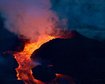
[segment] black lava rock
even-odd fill
[[[79,32],[74,32],[76,36],[70,39],[60,39],[58,38],[50,41],[44,44],[37,50],[31,55],[32,60],[36,59],[40,59],[40,63],[41,62],[42,62],[41,60],[48,60],[50,64],[54,65],[54,70],[55,68],[56,73],[62,73],[70,76],[74,78],[74,80],[76,80],[82,83],[83,81],[83,84],[87,83],[88,84],[94,84],[92,81],[96,81],[99,80],[101,81],[105,79],[105,60],[105,45],[103,45],[103,43],[99,41],[85,37],[78,33]],[[89,81],[89,83],[88,82],[86,81]]]
[[[33,73],[33,74],[35,77],[35,78],[44,82],[46,82],[54,79],[56,76],[52,68],[45,66],[38,65],[37,67],[36,65],[36,67],[32,69]]]

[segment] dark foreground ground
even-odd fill
[[[87,38],[79,34],[78,32],[74,31],[73,30],[74,36],[75,37],[68,39],[55,39],[48,42],[43,45],[36,51],[32,54],[32,59],[35,60],[36,60],[36,57],[38,61],[39,61],[42,66],[46,66],[53,65],[53,66],[55,73],[60,73],[68,75],[74,79],[76,83],[77,84],[105,84],[105,51],[105,46],[103,42],[100,42],[96,40]],[[36,69],[34,67],[33,71],[35,74]],[[40,73],[43,74],[44,77],[45,73]],[[40,75],[39,73],[38,75]],[[40,71],[40,68],[39,69]]]

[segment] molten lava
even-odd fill
[[[37,82],[35,78],[33,77],[31,69],[34,67],[32,66],[35,66],[30,58],[31,54],[43,44],[49,41],[50,40],[54,39],[56,37],[46,35],[44,36],[39,38],[37,42],[30,42],[25,44],[25,46],[24,50],[20,52],[16,52],[14,55],[15,58],[19,65],[17,69],[16,67],[16,69],[18,80],[22,80],[26,83],[24,84],[39,84],[41,83]]]

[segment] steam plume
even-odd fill
[[[54,28],[55,26],[54,27],[55,21],[56,23],[58,19],[56,15],[52,10],[51,12],[51,5],[50,0],[0,0],[0,11],[2,12],[6,19],[5,26],[6,24],[6,28],[12,32],[13,32],[18,35],[22,35],[31,40],[32,41],[36,39],[41,35],[48,33],[50,34]]]

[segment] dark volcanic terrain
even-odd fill
[[[44,44],[37,50],[32,54],[31,58],[34,60],[36,60],[37,59],[41,64],[43,66],[53,65],[53,67],[56,73],[62,73],[68,75],[74,79],[77,83],[78,84],[105,84],[105,51],[105,47],[104,42],[101,42],[94,39],[90,39],[86,37],[82,36],[82,35],[75,31],[73,31],[74,35],[75,36],[69,39],[60,39],[58,38],[50,41]],[[35,67],[33,70],[33,74],[35,71]]]

